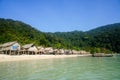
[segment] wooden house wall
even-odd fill
[[[17,43],[16,43],[11,46],[11,50],[20,50],[20,45]]]

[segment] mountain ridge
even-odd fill
[[[120,23],[111,24],[103,26],[87,31],[83,32],[84,31],[79,31],[77,30],[69,32],[53,32],[55,33],[47,32],[42,32],[36,29],[28,24],[25,23],[20,21],[10,19],[6,19],[0,18],[0,42],[1,44],[5,42],[14,41],[19,41],[21,44],[34,43],[39,46],[40,45],[47,47],[45,46],[50,46],[56,48],[74,49],[79,50],[85,50],[89,51],[94,50],[95,52],[95,50],[99,52],[103,50],[107,50],[119,53],[120,47],[120,36],[119,38],[120,32]]]

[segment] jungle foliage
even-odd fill
[[[0,44],[7,42],[13,41],[17,41],[21,43],[22,44],[33,43],[37,45],[38,46],[42,45],[43,46],[48,47],[50,46],[54,48],[62,48],[67,49],[84,50],[92,52],[90,53],[101,52],[108,53],[115,52],[119,53],[120,51],[120,23],[118,23],[107,25],[100,27],[97,28],[89,31],[84,32],[80,31],[64,32],[57,32],[53,33],[47,32],[42,32],[36,29],[31,26],[20,21],[16,21],[11,19],[6,19],[0,18]]]

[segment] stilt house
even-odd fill
[[[26,53],[29,54],[36,54],[38,51],[37,47],[33,44],[27,44],[23,46],[22,45],[22,49],[25,53],[26,55]]]
[[[7,54],[11,54],[12,52],[12,54],[18,52],[16,51],[20,51],[21,46],[20,45],[17,41],[12,41],[14,42],[8,42],[0,45],[0,51],[3,53]]]

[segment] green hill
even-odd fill
[[[2,43],[12,41],[17,41],[23,44],[30,43],[34,43],[38,45],[39,45],[43,44],[41,42],[44,42],[42,40],[46,41],[47,42],[45,38],[44,33],[41,32],[27,24],[24,23],[20,21],[16,21],[9,19],[0,19],[0,43]],[[47,43],[44,43],[45,44]]]
[[[17,41],[21,43],[22,44],[33,43],[37,45],[47,46],[51,46],[55,48],[64,48],[68,49],[85,50],[92,52],[100,52],[111,51],[119,53],[120,51],[120,23],[117,23],[104,26],[100,27],[97,28],[86,32],[78,31],[66,32],[62,32],[48,33],[42,32],[36,29],[31,26],[20,21],[16,21],[11,19],[6,19],[0,18],[0,42],[1,44],[5,42],[13,41]]]
[[[86,33],[93,37],[93,40],[91,40],[91,44],[89,44],[93,47],[96,46],[97,47],[101,47],[106,48],[112,51],[114,51],[118,53],[120,52],[120,23],[114,23],[116,24],[112,24],[100,27],[97,28],[89,31]]]

